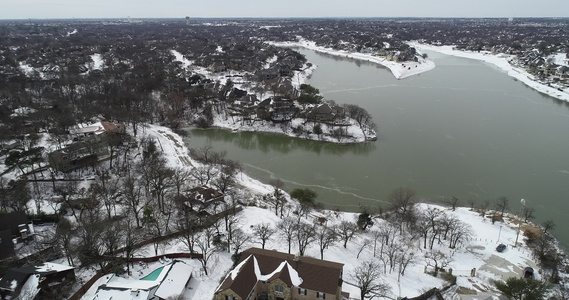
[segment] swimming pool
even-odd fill
[[[161,268],[156,269],[146,276],[140,279],[143,280],[154,281],[158,278],[162,271],[164,267],[159,267]]]

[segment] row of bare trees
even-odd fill
[[[203,170],[212,173],[211,184],[224,191],[227,199],[211,207],[211,214],[220,214],[223,210],[227,212],[220,218],[232,236],[238,235],[235,215],[235,208],[239,194],[235,188],[235,178],[240,166],[235,162],[225,158],[224,153],[215,153],[209,148],[195,149],[195,153],[198,157],[212,155],[217,160],[204,162],[203,167],[197,167],[191,170],[183,166],[171,167],[157,144],[152,139],[143,138],[140,143],[140,154],[128,153],[126,162],[117,162],[111,170],[105,163],[97,166],[93,175],[94,180],[87,183],[74,177],[76,173],[72,172],[66,173],[63,180],[53,181],[53,207],[60,207],[60,212],[65,216],[58,222],[55,243],[62,249],[71,265],[97,265],[102,268],[107,262],[127,263],[127,272],[131,270],[128,263],[137,253],[143,255],[135,245],[148,240],[152,241],[153,254],[157,256],[164,245],[162,241],[165,236],[176,233],[191,253],[200,253],[203,270],[207,273],[208,261],[219,248],[215,243],[215,226],[211,226],[211,220],[198,214],[186,205],[187,193],[189,189],[203,183],[194,176]],[[120,254],[125,261],[114,258]],[[207,166],[214,163],[210,170]]]

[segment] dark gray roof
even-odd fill
[[[18,225],[23,224],[27,224],[28,222],[25,212],[21,211],[16,211],[9,213],[0,215],[0,231],[9,229],[10,230],[12,235],[19,235],[20,233],[19,232]]]

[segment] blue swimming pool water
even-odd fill
[[[141,280],[145,280],[152,281],[156,280],[162,271],[162,269],[165,267],[161,267],[153,271],[149,274],[141,279]]]

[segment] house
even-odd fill
[[[278,97],[273,97],[273,101],[271,103],[272,110],[270,118],[273,122],[278,122],[289,121],[297,114],[297,110],[292,100],[276,96]]]
[[[256,75],[258,80],[261,81],[270,80],[275,79],[279,77],[279,71],[275,69],[261,69],[263,70],[259,70],[254,74]]]
[[[89,142],[83,141],[81,142],[73,143],[62,149],[51,152],[48,156],[49,162],[52,167],[58,171],[67,172],[74,169],[84,167],[95,164],[98,160],[99,156],[104,156],[109,154],[107,145],[105,143],[95,142]]]
[[[271,107],[270,105],[272,100],[271,98],[267,98],[259,103],[257,106],[256,115],[257,113],[257,118],[264,120],[269,120],[271,116]]]
[[[320,122],[325,122],[333,120],[335,115],[334,114],[332,109],[328,104],[324,103],[311,110],[308,116],[310,118],[309,119]]]
[[[227,276],[215,292],[214,300],[250,300],[275,299],[279,300],[290,299],[308,300],[327,299],[342,299],[342,282],[343,264],[307,257],[297,256],[272,250],[267,250],[256,248],[250,248],[242,253],[240,262]]]
[[[75,277],[74,268],[69,266],[47,262],[37,266],[26,266],[9,270],[0,281],[0,297],[3,299],[12,299],[22,295],[22,298],[29,299],[33,299],[38,295],[48,295],[52,292],[55,292],[64,285],[75,281]]]
[[[104,121],[100,121],[89,125],[79,124],[70,129],[70,136],[76,142],[69,145],[62,149],[54,151],[49,154],[49,161],[53,168],[59,171],[66,172],[77,168],[89,166],[95,164],[100,157],[109,155],[109,133],[123,134],[127,132],[124,124]]]
[[[204,185],[193,188],[189,190],[186,196],[182,197],[183,204],[187,207],[194,211],[203,215],[212,215],[216,213],[216,209],[220,204],[224,202],[224,194],[214,189]]]
[[[346,113],[346,111],[344,107],[338,105],[334,105],[332,106],[331,107],[332,113],[334,114],[335,118],[341,118],[345,117]]]
[[[104,121],[100,121],[92,124],[79,124],[70,129],[70,134],[73,140],[77,141],[86,139],[89,140],[95,140],[100,141],[106,132],[110,132],[125,133],[126,129],[124,124]]]
[[[101,285],[93,287],[86,293],[82,299],[139,299],[143,300],[150,299],[157,300],[176,299],[179,295],[183,294],[192,276],[193,268],[184,262],[175,259],[174,261],[148,274],[147,276],[140,279],[127,279],[111,274],[106,275]]]

